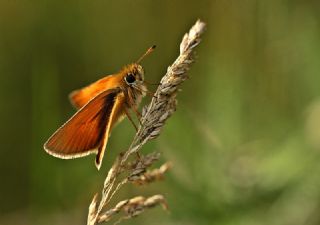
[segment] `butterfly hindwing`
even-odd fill
[[[70,101],[74,107],[78,109],[82,107],[103,90],[113,89],[117,86],[115,82],[114,81],[118,78],[114,75],[110,75],[97,81],[81,89],[71,92],[69,96]]]

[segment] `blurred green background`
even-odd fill
[[[85,224],[88,206],[94,194],[100,190],[107,171],[117,154],[127,148],[134,134],[133,126],[126,120],[113,130],[101,171],[97,171],[94,165],[94,156],[68,161],[55,158],[45,153],[41,146],[53,132],[75,112],[67,98],[70,92],[111,73],[117,72],[123,65],[134,61],[149,47],[155,43],[158,47],[155,52],[143,61],[148,81],[157,83],[178,54],[178,45],[183,35],[199,17],[207,23],[207,30],[197,50],[197,59],[179,96],[178,110],[165,127],[160,137],[144,147],[143,152],[162,151],[162,159],[172,161],[174,165],[166,180],[143,187],[128,186],[120,191],[114,202],[138,195],[164,194],[171,210],[168,214],[158,207],[122,224],[185,224],[256,225],[279,224],[283,225],[320,224],[320,2],[315,0],[244,0],[198,1],[98,0],[92,1],[74,0],[68,1],[0,0],[0,100],[2,104],[0,114],[1,133],[0,170],[1,175],[0,198],[0,224]],[[145,104],[151,99],[146,97]]]

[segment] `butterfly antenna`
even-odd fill
[[[156,47],[156,45],[154,45],[148,49],[137,61],[136,63],[139,64],[143,58],[151,53]]]

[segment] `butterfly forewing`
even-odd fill
[[[57,157],[64,158],[72,158],[84,156],[93,153],[98,153],[98,150],[108,136],[107,132],[108,126],[112,119],[110,115],[114,110],[116,100],[121,92],[119,88],[115,89],[109,89],[99,94],[91,100],[84,106],[60,128],[51,136],[44,146],[47,152]]]

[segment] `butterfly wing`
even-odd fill
[[[116,88],[119,84],[115,81],[117,80],[117,76],[115,75],[109,75],[81,89],[71,92],[69,96],[70,101],[74,107],[78,109],[82,107],[86,104],[93,98],[102,91],[105,90]]]
[[[57,157],[66,159],[82,157],[92,153],[98,154],[96,160],[96,165],[99,169],[104,152],[112,125],[120,118],[121,113],[121,109],[123,105],[124,99],[122,91],[118,88],[107,90],[99,94],[85,105],[60,128],[54,133],[44,145],[45,150],[50,154]]]

